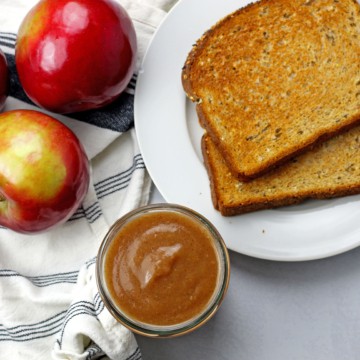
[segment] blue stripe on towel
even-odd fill
[[[11,327],[6,327],[2,324],[0,324],[0,342],[5,341],[21,342],[30,341],[51,336],[57,333],[61,330],[66,313],[66,311],[62,311],[48,318],[33,324],[19,325]]]
[[[2,269],[4,270],[0,270],[0,278],[11,277],[21,277],[31,282],[34,286],[39,287],[43,287],[63,283],[70,283],[75,284],[77,281],[78,271],[59,273],[46,275],[36,276],[28,276],[24,275],[12,270]]]

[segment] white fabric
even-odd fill
[[[148,202],[151,181],[144,166],[137,142],[134,129],[121,133],[62,116],[52,114],[73,129],[84,145],[91,161],[92,171],[91,186],[82,206],[67,223],[49,232],[39,235],[21,235],[0,227],[0,359],[24,360],[33,359],[39,360],[60,359],[88,360],[99,358],[136,360],[141,358],[141,352],[132,333],[115,321],[104,306],[97,289],[94,274],[96,256],[101,240],[111,224],[120,216],[130,210]],[[154,31],[176,0],[120,0],[133,19],[138,39],[138,67]],[[22,18],[37,1],[33,0],[0,0],[0,32],[16,33]],[[4,110],[33,107],[10,97]],[[9,54],[13,53],[13,47],[0,43],[2,49]]]

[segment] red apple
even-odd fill
[[[134,70],[136,58],[136,36],[132,21],[122,6],[113,0],[41,0],[29,12],[24,19],[19,29],[18,34],[15,59],[20,81],[28,97],[38,105],[53,112],[64,113],[77,112],[102,107],[112,102],[123,92],[131,78]]]
[[[89,182],[89,163],[83,147],[73,132],[66,126],[59,121],[38,111],[26,110],[15,110],[1,113],[0,115],[0,224],[21,233],[33,233],[47,230],[65,221],[77,210],[87,191]]]
[[[9,74],[7,65],[7,61],[5,56],[1,49],[0,50],[0,111],[2,111],[4,107],[9,91]]]

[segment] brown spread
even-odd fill
[[[209,231],[194,220],[176,212],[160,211],[146,214],[132,220],[121,228],[107,250],[105,261],[105,281],[112,299],[117,305],[128,317],[141,322],[154,325],[174,325],[192,319],[205,309],[212,297],[217,285],[220,266],[218,256]]]

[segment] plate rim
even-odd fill
[[[165,28],[171,26],[170,22],[177,22],[181,23],[179,17],[182,12],[186,13],[197,6],[201,6],[201,0],[182,0],[177,3],[174,6],[164,18],[154,34],[146,51],[137,79],[137,85],[135,89],[134,106],[134,121],[135,131],[141,153],[143,157],[145,165],[154,184],[167,202],[175,202],[188,207],[194,208],[193,203],[186,200],[183,201],[172,194],[169,194],[169,189],[164,187],[164,180],[160,180],[160,176],[154,166],[154,161],[151,157],[148,151],[148,146],[145,142],[145,135],[142,134],[141,114],[141,99],[143,99],[144,87],[148,86],[147,82],[149,59],[155,46],[163,45],[159,39]],[[355,240],[348,241],[339,246],[327,246],[320,249],[314,247],[312,251],[304,251],[299,253],[287,252],[271,252],[249,247],[238,247],[223,236],[225,241],[229,249],[245,255],[261,259],[279,261],[306,261],[324,258],[340,254],[360,246],[360,236]],[[220,228],[217,222],[214,224],[223,235],[222,223],[232,224],[231,218],[224,219],[217,211],[217,216],[221,217]],[[251,2],[248,0],[238,0],[235,7],[233,2],[234,10]],[[212,212],[210,218],[206,212],[204,214],[203,208],[195,208],[195,210],[201,213],[214,223]],[[182,97],[176,100],[180,102],[188,101],[182,89]],[[186,104],[184,102],[182,112],[186,124]],[[209,4],[213,5],[220,2],[220,0],[211,0],[208,4],[209,10]],[[260,218],[266,214],[268,215],[271,210],[266,210],[261,212]],[[208,198],[210,193],[208,184],[208,189],[203,191]],[[257,217],[260,212],[251,213],[253,217]],[[192,38],[192,44],[200,36]],[[178,82],[180,82],[180,70],[178,70]],[[195,152],[193,148],[190,152],[194,155]],[[202,172],[206,171],[203,165]],[[163,92],[158,96],[164,96]],[[224,11],[224,16],[228,13]],[[179,37],[177,41],[182,41]],[[213,206],[211,201],[209,206]],[[189,148],[186,153],[189,154]],[[248,216],[246,214],[239,216]],[[185,131],[182,127],[181,131]]]

